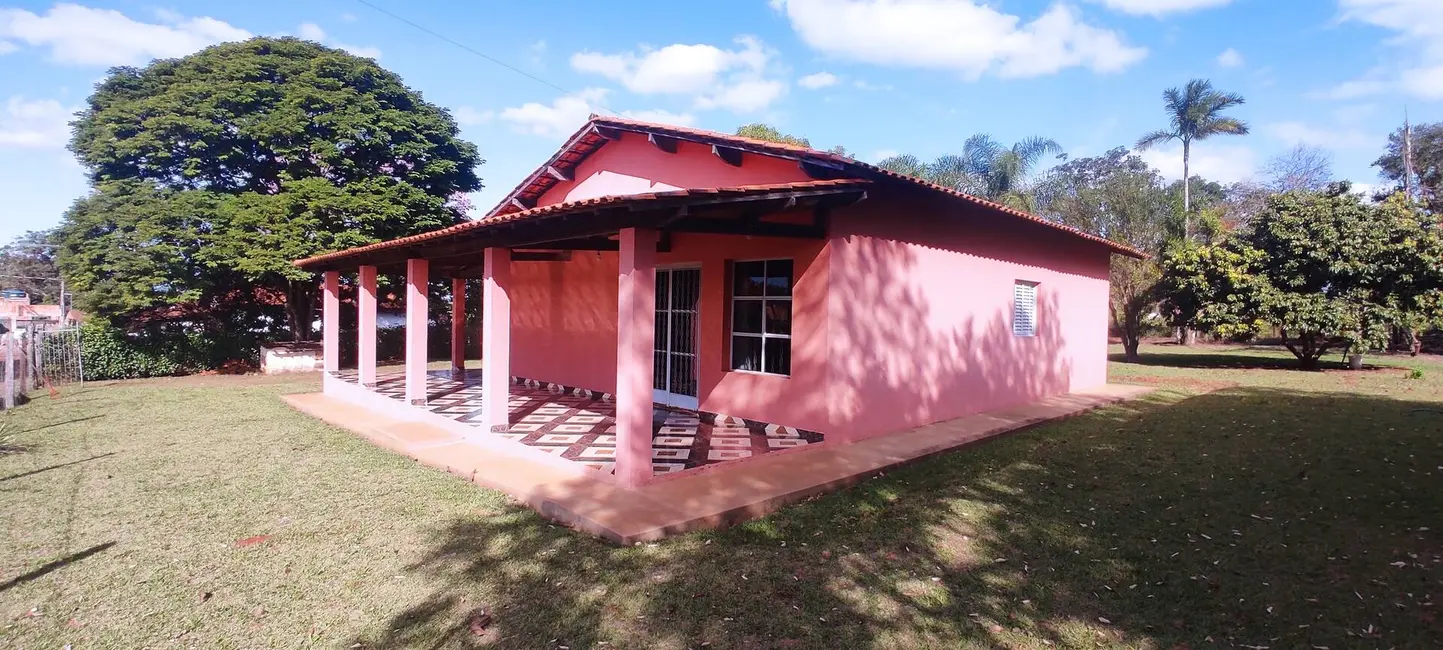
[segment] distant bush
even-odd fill
[[[1424,378],[1424,371],[1420,369],[1415,368],[1410,371],[1407,376],[1408,379],[1413,379],[1415,380]]]
[[[254,340],[246,336],[208,334],[175,326],[128,331],[103,322],[91,322],[83,325],[81,330],[83,371],[85,380],[105,380],[180,375],[214,369],[237,360],[255,361],[258,355],[258,346]]]

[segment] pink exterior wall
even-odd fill
[[[824,241],[686,234],[673,235],[671,252],[657,254],[658,267],[690,266],[702,269],[701,302],[699,306],[699,408],[705,411],[817,430],[826,431],[828,414],[825,391],[817,389],[827,384],[828,255]],[[615,393],[618,293],[615,279],[618,269],[616,253],[577,252],[571,262],[519,262],[514,264],[512,315],[512,375]],[[727,324],[727,260],[794,259],[792,375],[787,377],[728,371],[729,355]]]
[[[1104,248],[1040,226],[981,211],[951,200],[895,190],[871,192],[872,198],[834,216],[830,294],[831,420],[835,433],[851,438],[865,437],[1030,401],[1041,397],[1101,386],[1106,382],[1108,279],[1110,255]],[[1017,337],[1012,332],[1013,285],[1017,279],[1038,283],[1036,337]]]
[[[793,161],[757,155],[746,155],[740,168],[727,165],[711,153],[710,147],[687,142],[679,143],[676,155],[665,153],[649,143],[644,135],[625,133],[620,140],[608,143],[584,160],[573,172],[572,181],[559,183],[540,197],[538,206],[610,195],[626,195],[649,192],[702,187],[722,187],[810,180]]]

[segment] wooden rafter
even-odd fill
[[[678,142],[677,138],[652,133],[648,135],[648,141],[658,149],[669,154],[674,154],[677,152]]]
[[[736,148],[717,145],[712,145],[712,153],[724,162],[731,166],[738,167],[742,165],[743,154],[742,150]]]

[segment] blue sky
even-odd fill
[[[1415,121],[1443,121],[1443,0],[732,0],[712,3],[646,2],[369,2],[513,66],[547,83],[497,65],[353,0],[152,3],[144,1],[9,4],[0,0],[0,238],[57,224],[64,209],[87,189],[79,168],[64,149],[67,121],[108,67],[188,54],[212,43],[259,34],[300,36],[375,58],[434,103],[450,108],[488,162],[479,170],[486,187],[474,200],[479,212],[487,209],[548,155],[591,112],[609,112],[724,131],[762,120],[826,148],[840,143],[864,161],[903,151],[926,158],[957,151],[971,133],[986,132],[1005,142],[1034,134],[1053,137],[1073,156],[1097,154],[1165,125],[1160,91],[1200,76],[1249,100],[1233,114],[1250,122],[1252,135],[1204,141],[1194,151],[1194,172],[1223,182],[1249,179],[1270,158],[1301,142],[1330,152],[1337,176],[1368,185],[1379,182],[1371,165],[1407,108]],[[1168,147],[1145,154],[1166,176],[1180,176],[1180,154]]]

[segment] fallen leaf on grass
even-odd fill
[[[476,636],[484,636],[487,632],[487,628],[492,624],[492,617],[483,609],[478,608],[469,614],[467,620],[467,626],[469,631]]]
[[[259,535],[238,540],[235,543],[237,548],[243,548],[262,543],[270,539],[270,535]]]

